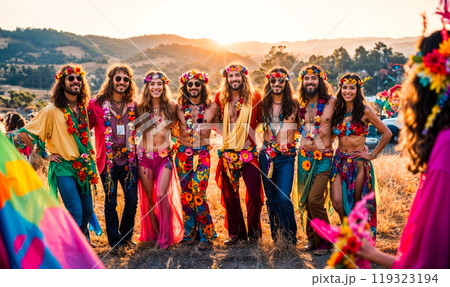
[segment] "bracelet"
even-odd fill
[[[369,154],[375,159],[377,158],[377,155],[373,153],[375,152],[371,151]]]

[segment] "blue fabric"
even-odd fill
[[[297,244],[297,228],[293,205],[291,199],[291,193],[294,179],[295,159],[295,155],[290,156],[280,155],[278,154],[273,160],[273,168],[272,179],[267,177],[268,166],[269,162],[267,157],[266,150],[260,150],[259,159],[261,170],[263,174],[262,178],[265,192],[267,199],[266,204],[270,221],[271,235],[274,241],[278,240],[276,237],[279,232],[292,244]]]

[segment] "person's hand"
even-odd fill
[[[357,256],[368,260],[373,261],[374,256],[378,251],[376,248],[365,239],[362,239],[362,244],[360,248],[356,253]]]
[[[369,161],[375,159],[375,158],[372,154],[365,151],[355,151],[352,156],[352,158],[360,159],[361,158]]]
[[[62,161],[62,157],[60,155],[56,154],[52,154],[50,155],[49,155],[45,158],[49,161],[53,161],[57,163],[61,163]]]

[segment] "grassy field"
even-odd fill
[[[213,150],[211,173],[208,189],[208,199],[218,238],[210,250],[200,251],[196,246],[180,245],[173,246],[165,250],[161,250],[147,243],[138,241],[140,229],[139,218],[139,207],[136,216],[136,226],[132,239],[140,244],[135,248],[123,248],[120,255],[113,255],[108,253],[110,248],[107,242],[104,220],[104,197],[100,184],[95,199],[95,212],[101,224],[104,234],[98,237],[91,233],[91,238],[98,246],[95,250],[107,268],[300,268],[324,268],[329,255],[318,257],[309,252],[303,251],[303,247],[306,243],[306,236],[300,225],[300,214],[296,211],[297,223],[299,227],[298,237],[299,241],[295,248],[283,243],[274,245],[270,236],[270,229],[266,206],[263,206],[262,215],[262,222],[263,238],[258,245],[244,244],[227,248],[222,242],[228,238],[228,233],[224,226],[224,217],[225,211],[220,202],[220,191],[214,179],[217,156]],[[395,255],[402,230],[406,222],[411,204],[418,184],[418,176],[414,176],[406,170],[406,159],[397,152],[390,151],[383,154],[377,159],[373,161],[381,197],[381,202],[378,208],[378,234],[376,246],[384,251]],[[118,206],[118,211],[120,215],[123,208],[123,193],[119,187]],[[245,195],[244,184],[241,179],[241,203],[245,214],[246,211],[244,201]],[[337,214],[333,213],[330,220],[334,224],[338,224],[339,220]],[[386,150],[393,150],[392,147]]]

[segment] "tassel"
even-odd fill
[[[197,169],[198,164],[199,160],[199,154],[194,154],[193,157],[193,171],[196,171]]]
[[[270,178],[272,178],[273,170],[273,163],[272,159],[269,159],[269,168],[267,177]]]

